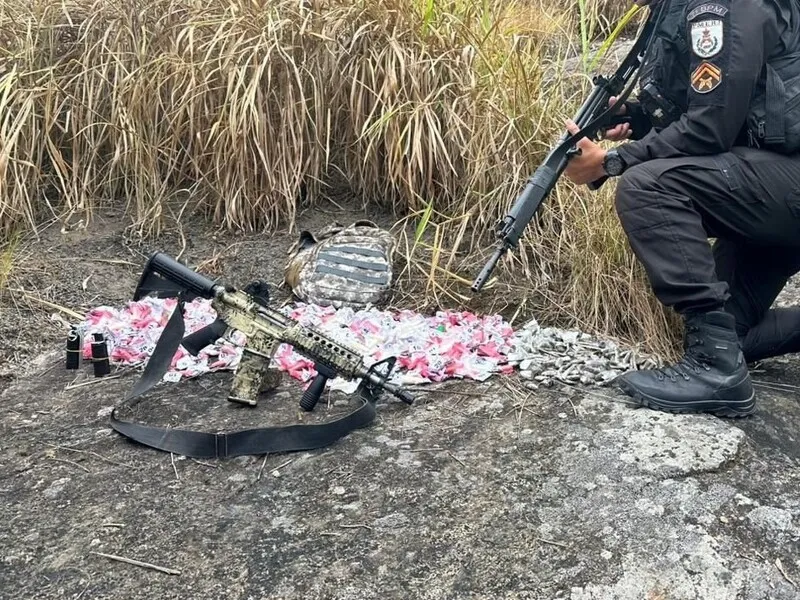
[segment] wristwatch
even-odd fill
[[[613,149],[606,152],[603,162],[603,167],[606,174],[611,177],[615,177],[621,175],[625,170],[626,166],[625,162],[616,150]]]

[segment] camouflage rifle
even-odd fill
[[[361,380],[357,391],[365,402],[359,410],[333,423],[268,429],[271,434],[270,441],[254,443],[256,430],[231,434],[205,434],[171,429],[167,430],[120,421],[112,412],[112,425],[120,433],[151,446],[189,456],[230,456],[315,448],[330,443],[350,430],[370,422],[375,414],[374,404],[380,392],[386,390],[409,405],[415,400],[411,394],[388,380],[396,359],[389,357],[367,367],[356,350],[331,339],[317,330],[305,326],[268,306],[268,297],[264,285],[254,284],[243,290],[217,283],[181,264],[164,253],[157,252],[151,256],[142,274],[134,296],[134,300],[153,293],[161,297],[178,297],[179,301],[155,348],[142,376],[128,398],[138,397],[162,380],[180,344],[194,354],[232,329],[244,333],[246,341],[228,398],[232,402],[256,406],[258,394],[277,387],[281,373],[268,367],[281,342],[289,344],[298,352],[315,362],[317,375],[304,392],[299,405],[308,412],[315,407],[329,378],[338,376],[351,380]],[[183,303],[196,297],[208,298],[217,313],[217,321],[184,338]],[[196,437],[191,443],[187,442],[188,435]],[[234,436],[246,434],[243,439]]]

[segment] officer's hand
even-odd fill
[[[602,134],[602,138],[613,141],[618,141],[630,138],[633,133],[629,123],[624,123],[606,130]],[[615,114],[624,115],[626,112],[626,108],[624,102],[617,110]],[[613,105],[617,98],[613,96],[609,100],[609,107]]]
[[[589,139],[590,138],[583,137],[576,143],[576,147],[580,150],[580,154],[572,156],[568,162],[565,171],[565,175],[574,183],[580,185],[587,184],[602,178],[605,174],[603,163],[605,155],[605,150],[600,146]],[[570,134],[576,134],[581,129],[571,120],[566,120],[566,127]]]

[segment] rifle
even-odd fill
[[[581,153],[575,146],[576,142],[585,137],[594,138],[600,131],[631,120],[629,116],[615,114],[628,98],[636,82],[632,81],[626,86],[643,61],[657,27],[665,13],[665,8],[668,3],[664,2],[655,10],[650,10],[647,20],[638,38],[614,74],[609,78],[599,74],[593,77],[594,88],[573,118],[580,130],[572,136],[566,132],[529,179],[527,184],[506,216],[496,227],[497,246],[494,252],[475,280],[471,288],[474,293],[480,291],[502,257],[508,251],[516,248],[526,227],[557,183],[572,156]],[[594,190],[598,189],[605,183],[607,176],[587,185]],[[615,104],[608,106],[611,96],[616,96]]]
[[[321,425],[300,425],[244,431],[231,434],[216,434],[159,428],[120,421],[112,411],[112,427],[123,435],[156,448],[194,457],[232,456],[317,448],[331,443],[357,427],[362,427],[374,418],[376,402],[381,391],[386,390],[410,406],[415,398],[401,387],[387,381],[397,359],[391,356],[367,367],[356,350],[331,339],[319,331],[306,326],[270,307],[266,285],[256,281],[243,290],[217,283],[183,265],[164,253],[156,252],[148,260],[134,294],[134,301],[153,293],[160,297],[178,297],[178,302],[139,380],[128,398],[139,397],[161,380],[181,344],[194,355],[230,330],[239,330],[247,338],[227,400],[255,407],[259,393],[277,387],[281,373],[268,369],[271,359],[281,343],[286,343],[315,363],[317,374],[303,394],[299,406],[309,412],[316,406],[329,378],[339,376],[360,382],[357,391],[364,401],[362,407],[338,421]],[[183,303],[197,297],[209,299],[218,316],[215,322],[184,338]],[[267,438],[259,437],[264,431],[270,434]]]

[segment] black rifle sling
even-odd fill
[[[183,297],[179,296],[178,302],[159,339],[141,377],[132,391],[126,398],[129,399],[140,396],[145,393],[160,381],[169,368],[172,359],[175,355],[181,343],[185,330],[185,323],[183,318],[184,304]]]
[[[212,433],[170,428],[163,428],[119,420],[116,416],[116,408],[111,414],[111,425],[117,432],[135,441],[156,449],[194,458],[222,458],[246,455],[256,455],[318,449],[330,445],[356,429],[364,427],[373,421],[376,415],[374,402],[365,401],[361,407],[338,420],[321,424],[258,428],[227,433]]]
[[[118,419],[117,410],[125,406],[129,400],[141,396],[159,382],[167,371],[180,344],[185,330],[183,315],[183,300],[180,298],[150,358],[142,376],[124,402],[112,411],[110,418],[111,427],[119,433],[132,440],[156,449],[194,458],[218,458],[309,450],[328,446],[356,429],[364,427],[373,421],[377,413],[374,402],[366,389],[362,393],[363,406],[337,420],[320,424],[257,428],[227,433],[211,433],[146,425]]]

